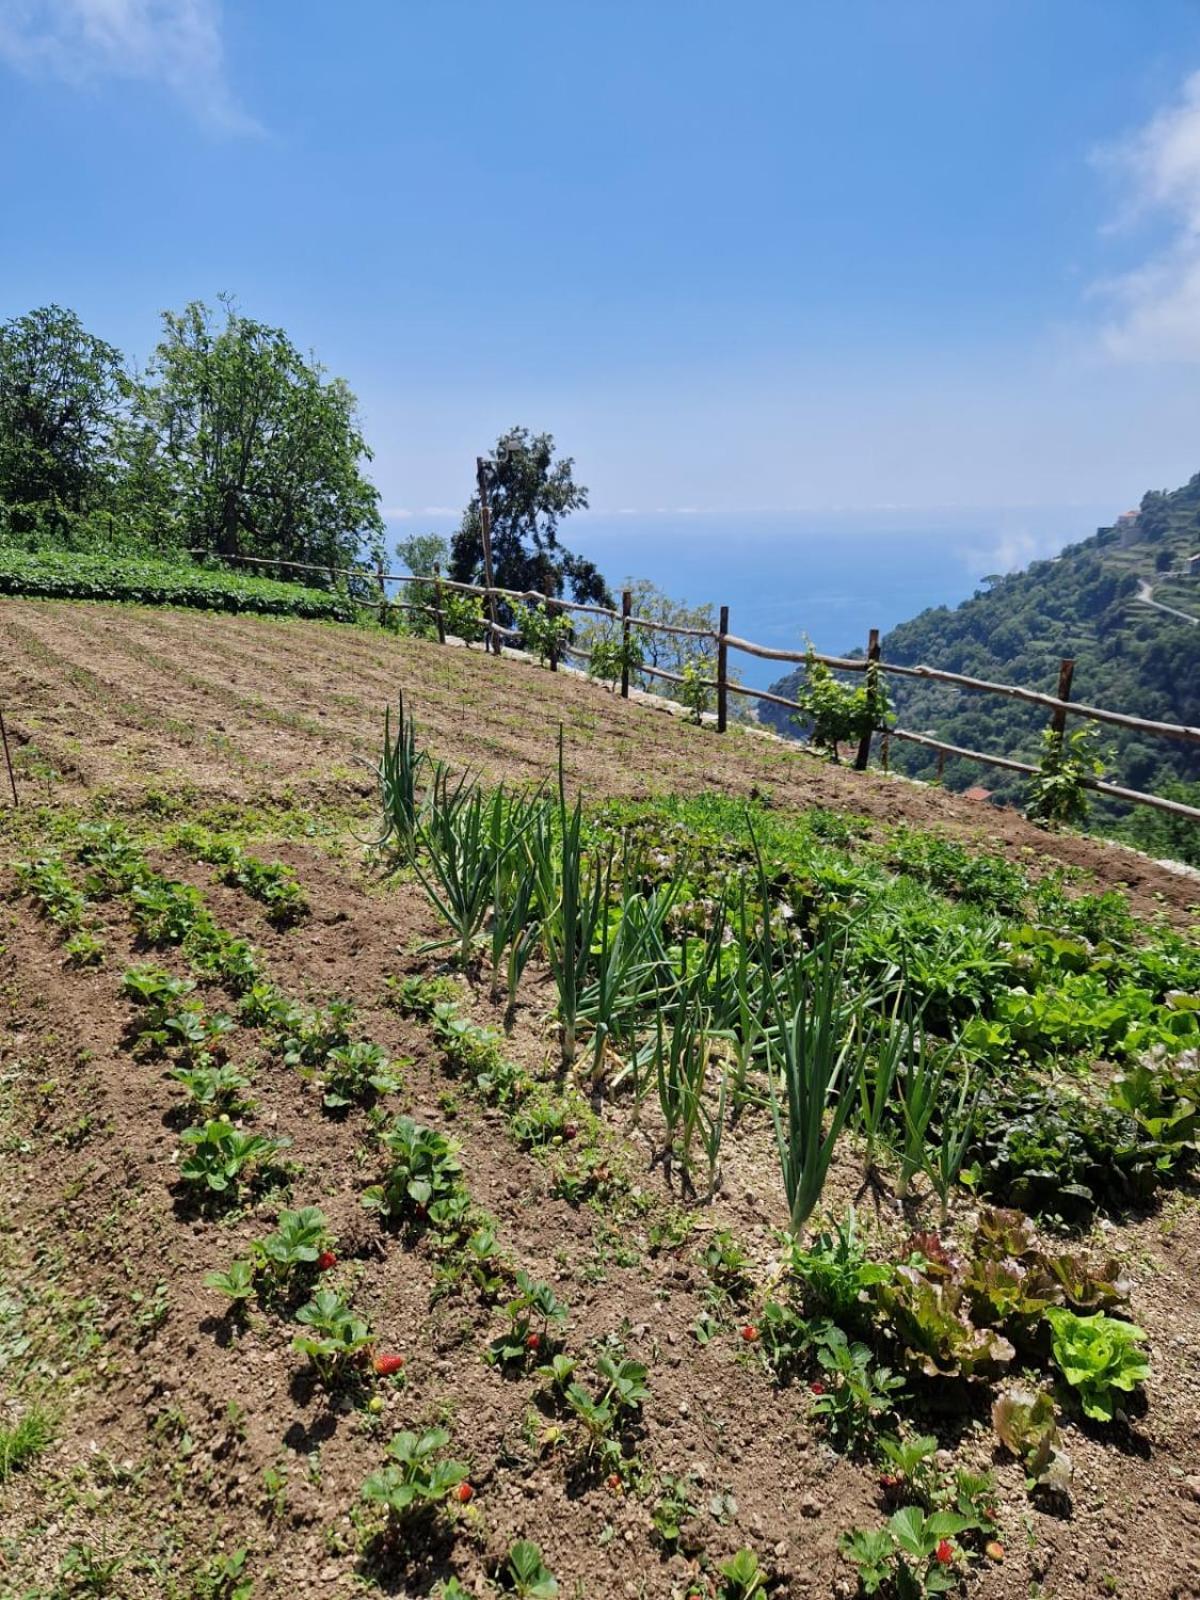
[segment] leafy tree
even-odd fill
[[[157,475],[185,540],[191,545],[225,558],[245,554],[327,565],[346,565],[365,555],[372,563],[382,557],[383,522],[378,509],[378,492],[362,474],[360,463],[371,457],[359,428],[354,396],[342,379],[327,379],[322,368],[302,356],[283,331],[246,318],[223,298],[224,325],[205,304],[195,301],[179,313],[164,313],[164,329],[141,400],[142,413],[155,442],[146,467]]]
[[[432,576],[436,566],[445,567],[449,553],[449,543],[439,533],[415,534],[397,542],[396,553],[410,573],[416,577]]]
[[[569,583],[575,601],[612,605],[612,599],[602,576],[593,563],[567,550],[558,540],[559,522],[574,510],[588,506],[588,489],[574,482],[572,457],[554,459],[555,443],[550,433],[532,435],[524,427],[515,427],[499,439],[488,474],[493,577],[497,587],[544,593],[561,596]],[[452,541],[450,576],[460,582],[481,584],[485,581],[479,493],[471,498]]]
[[[11,534],[65,537],[77,519],[109,501],[117,474],[122,419],[131,388],[120,351],[85,330],[77,314],[54,305],[34,310],[0,325],[0,506]]]

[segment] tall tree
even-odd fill
[[[248,554],[328,565],[381,557],[383,527],[377,491],[363,475],[361,462],[372,459],[359,427],[354,396],[342,379],[328,379],[320,366],[302,357],[283,331],[243,317],[223,298],[224,322],[200,301],[164,316],[164,336],[156,351],[142,401],[145,417],[157,440],[158,468],[169,482],[169,495],[186,542],[224,557]]]
[[[51,305],[31,311],[0,326],[0,503],[7,526],[15,533],[62,536],[77,518],[105,502],[116,477],[122,413],[131,390],[120,351],[86,331],[76,313]]]
[[[493,576],[497,586],[516,590],[546,592],[560,597],[568,583],[576,601],[611,605],[613,601],[601,574],[593,563],[572,553],[558,542],[558,523],[573,510],[588,506],[588,489],[574,482],[572,457],[554,459],[555,441],[549,433],[533,435],[519,426],[501,436],[488,470]],[[484,573],[480,500],[477,492],[469,502],[452,542],[450,575],[458,582],[483,583]]]

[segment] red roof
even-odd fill
[[[985,788],[976,786],[968,789],[964,793],[964,797],[970,800],[979,801],[985,801],[991,798],[993,792]]]

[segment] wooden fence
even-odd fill
[[[723,733],[727,730],[730,693],[804,713],[798,702],[735,682],[728,671],[731,650],[759,659],[801,666],[811,658],[839,672],[884,674],[946,683],[968,691],[1004,696],[1050,710],[1050,724],[1061,734],[1070,716],[1200,745],[1199,727],[1152,720],[1071,700],[1073,661],[1061,662],[1058,690],[1054,695],[922,665],[903,665],[881,659],[878,630],[871,630],[865,656],[848,658],[768,647],[729,633],[729,607],[720,607],[718,629],[677,626],[632,615],[630,590],[623,591],[620,609],[569,601],[544,594],[453,581],[436,572],[424,577],[361,568],[351,569],[241,555],[235,559],[254,565],[317,573],[337,585],[339,578],[352,578],[358,586],[378,590],[379,600],[355,597],[359,605],[425,615],[434,623],[440,642],[446,640],[445,593],[451,591],[482,597],[489,613],[479,624],[490,649],[498,653],[506,639],[520,639],[521,629],[505,627],[495,620],[497,599],[529,606],[545,606],[550,614],[577,613],[619,625],[625,643],[635,628],[699,640],[715,648],[715,676],[697,680],[716,695],[716,728]],[[953,757],[1026,774],[1038,772],[1036,766],[1007,757],[961,747],[909,729],[878,726],[874,731],[889,738],[909,741]],[[1082,780],[1087,788],[1117,800],[1200,821],[1200,808],[1088,777]],[[388,595],[387,584],[422,586],[433,591],[433,604],[401,602]],[[679,674],[643,664],[633,669],[639,674],[677,685],[685,681]],[[859,771],[868,765],[872,734],[862,739],[854,763]],[[586,662],[590,653],[572,645],[562,645],[563,652]],[[621,676],[620,694],[628,699],[631,673],[627,665]],[[558,655],[552,650],[549,665],[556,671]]]

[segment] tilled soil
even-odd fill
[[[641,1466],[626,1486],[607,1486],[564,1440],[531,1372],[508,1378],[482,1359],[501,1318],[471,1291],[442,1292],[429,1240],[388,1233],[359,1203],[379,1164],[366,1115],[324,1113],[316,1087],[266,1053],[260,1035],[238,1029],[228,1047],[252,1078],[256,1128],[292,1139],[293,1188],[227,1220],[195,1213],[178,1182],[180,1092],[159,1064],[133,1058],[119,976],[142,952],[120,907],[104,908],[105,966],[73,971],[55,935],[0,870],[0,1426],[17,1414],[5,1370],[32,1370],[56,1419],[56,1443],[28,1469],[0,1482],[0,1598],[62,1600],[76,1593],[220,1599],[201,1574],[212,1557],[245,1549],[255,1600],[380,1592],[420,1597],[453,1572],[471,1593],[488,1595],[513,1538],[535,1539],[566,1597],[681,1597],[743,1544],[757,1550],[777,1596],[824,1597],[854,1591],[837,1537],[885,1518],[875,1467],[834,1454],[812,1421],[806,1384],[778,1388],[739,1331],[777,1272],[782,1199],[767,1121],[751,1112],[725,1138],[721,1191],[681,1229],[682,1199],[653,1157],[655,1128],[619,1102],[600,1107],[603,1143],[630,1186],[605,1203],[570,1203],[553,1192],[552,1163],[517,1147],[503,1118],[448,1073],[427,1029],[384,1003],[388,976],[436,970],[437,957],[414,952],[437,933],[414,886],[373,880],[344,834],[340,856],[296,841],[263,850],[294,865],[313,910],[296,929],[276,932],[253,901],[178,854],[157,865],[202,888],[220,924],[255,941],[275,981],[298,1000],[354,999],[357,1031],[403,1062],[403,1089],[386,1103],[459,1138],[471,1197],[495,1217],[502,1250],[568,1303],[566,1346],[582,1367],[613,1342],[649,1368],[650,1398],[626,1442]],[[743,729],[722,738],[563,673],[348,628],[127,607],[0,601],[0,688],[25,806],[80,802],[147,815],[158,802],[305,804],[315,818],[366,805],[383,708],[400,691],[434,754],[513,781],[543,781],[553,770],[561,724],[569,780],[594,797],[711,789],[941,829],[1037,866],[1042,859],[1083,868],[1096,888],[1124,884],[1139,912],[1188,923],[1198,884],[1115,845],[1036,830],[1018,816],[895,779],[835,769]],[[1019,1465],[995,1453],[985,1393],[928,1386],[905,1412],[967,1466],[996,1469],[1003,1559],[981,1566],[968,1590],[983,1600],[1200,1597],[1200,1203],[1181,1190],[1155,1214],[1098,1226],[1094,1246],[1123,1260],[1153,1363],[1144,1412],[1112,1429],[1065,1425],[1076,1476],[1069,1508],[1028,1498]],[[338,1237],[336,1280],[406,1368],[403,1383],[378,1385],[382,1414],[314,1387],[285,1316],[254,1311],[241,1331],[203,1280],[271,1229],[282,1203],[320,1205]],[[445,1424],[477,1493],[377,1561],[351,1515],[396,1429]],[[728,1228],[748,1251],[757,1287],[742,1306],[714,1300],[702,1250],[715,1229]],[[507,1052],[540,1075],[550,1074],[546,978],[530,969]],[[696,1509],[675,1552],[655,1535],[650,1513],[668,1476],[688,1476]],[[859,1172],[847,1153],[826,1191],[832,1216],[856,1197]],[[864,1226],[894,1240],[897,1220],[866,1209]],[[469,1003],[478,1022],[501,1022],[479,992]],[[94,1564],[115,1563],[104,1588]],[[210,1011],[231,1002],[204,990]]]
[[[215,1551],[247,1550],[255,1596],[355,1595],[365,1581],[392,1595],[422,1595],[452,1571],[472,1593],[486,1594],[513,1538],[535,1539],[566,1596],[685,1596],[694,1574],[750,1544],[773,1575],[772,1594],[808,1598],[853,1592],[837,1535],[884,1518],[875,1469],[832,1453],[813,1424],[806,1384],[777,1388],[738,1331],[762,1290],[742,1308],[714,1302],[700,1254],[713,1229],[728,1228],[747,1248],[760,1286],[776,1271],[781,1198],[765,1120],[750,1113],[727,1137],[723,1188],[681,1243],[655,1230],[678,1215],[678,1196],[649,1158],[653,1130],[637,1130],[620,1104],[602,1107],[604,1137],[634,1189],[606,1205],[572,1205],[552,1194],[548,1163],[516,1147],[502,1119],[447,1073],[425,1027],[384,1004],[387,976],[434,969],[435,958],[412,953],[437,932],[412,885],[380,886],[349,862],[297,844],[278,852],[296,868],[313,908],[292,931],[273,931],[257,905],[180,856],[157,860],[159,868],[202,887],[219,922],[258,944],[273,979],[298,1000],[354,999],[356,1029],[404,1063],[404,1087],[388,1104],[457,1137],[472,1198],[495,1216],[503,1251],[568,1302],[567,1348],[582,1364],[608,1339],[648,1366],[651,1396],[629,1438],[645,1477],[612,1488],[545,1433],[558,1420],[539,1402],[533,1374],[506,1378],[482,1357],[501,1320],[471,1292],[435,1293],[437,1268],[426,1241],[388,1234],[358,1201],[378,1167],[364,1113],[331,1118],[303,1076],[264,1056],[258,1035],[235,1033],[230,1056],[250,1066],[258,1129],[291,1137],[292,1204],[320,1204],[339,1239],[336,1277],[387,1348],[407,1358],[403,1386],[381,1385],[383,1415],[327,1396],[310,1382],[285,1317],[256,1312],[240,1332],[203,1281],[273,1225],[279,1198],[228,1222],[194,1213],[177,1183],[177,1091],[160,1063],[135,1061],[123,1039],[131,1008],[119,995],[120,972],[141,953],[119,908],[105,912],[106,967],[68,970],[52,931],[0,883],[0,1079],[6,1095],[0,1364],[11,1304],[28,1306],[27,1328],[52,1356],[59,1439],[39,1464],[0,1487],[0,1594],[50,1596],[67,1553],[80,1543],[124,1557],[109,1593],[131,1597],[204,1593],[181,1579]],[[1179,1600],[1200,1595],[1200,1206],[1180,1194],[1160,1214],[1097,1230],[1096,1248],[1119,1254],[1133,1281],[1131,1312],[1148,1333],[1152,1364],[1144,1414],[1115,1429],[1064,1428],[1077,1475],[1069,1509],[1030,1501],[1018,1465],[995,1454],[984,1393],[929,1386],[908,1413],[966,1465],[996,1468],[1003,1560],[984,1565],[969,1591],[985,1600],[1125,1594]],[[381,1465],[393,1430],[444,1422],[470,1471],[476,1498],[377,1561],[365,1555],[351,1516],[364,1475]],[[696,1511],[679,1554],[655,1538],[650,1515],[663,1475],[691,1475]],[[545,980],[534,970],[508,1048],[514,1059],[546,1071]],[[836,1215],[855,1194],[858,1172],[849,1157],[833,1174],[827,1202]],[[707,1314],[718,1326],[706,1343],[695,1332]],[[476,1019],[498,1020],[477,994]]]
[[[552,674],[530,663],[343,626],[127,606],[4,599],[0,604],[0,693],[28,799],[103,789],[130,798],[185,783],[204,796],[243,800],[288,794],[333,799],[366,777],[357,760],[377,758],[383,708],[401,692],[431,752],[499,778],[541,782],[554,768],[561,724],[568,777],[593,797],[687,791],[700,786],[734,795],[758,793],[787,808],[825,807],[859,813],[874,822],[934,827],[1031,864],[1039,858],[1082,869],[1104,885],[1123,884],[1137,910],[1185,922],[1200,898],[1200,877],[1164,868],[1130,849],[1097,839],[1046,833],[1015,813],[874,771],[864,774],[829,765],[763,734],[735,727],[724,737],[610,692],[571,673]]]

